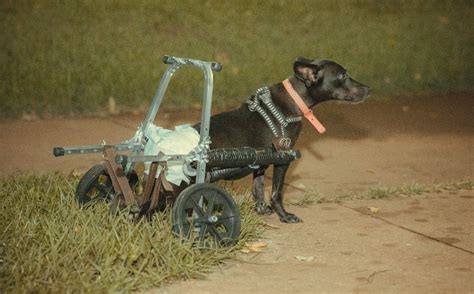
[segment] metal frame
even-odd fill
[[[199,67],[203,72],[205,80],[204,83],[205,83],[203,95],[201,119],[200,138],[199,146],[205,147],[201,149],[201,155],[196,158],[198,162],[197,169],[196,183],[204,183],[205,181],[206,161],[205,160],[206,154],[209,149],[209,129],[212,103],[213,81],[213,70],[220,71],[222,67],[218,62],[207,62],[199,60],[169,56],[165,56],[163,59],[164,63],[170,64],[170,67],[165,71],[147,116],[144,121],[142,128],[142,134],[146,133],[150,124],[155,120],[160,105],[163,99],[171,78],[180,67],[184,65],[189,65]]]
[[[209,131],[212,101],[213,83],[213,71],[219,72],[222,67],[219,63],[172,56],[163,56],[163,62],[169,66],[163,75],[147,115],[142,124],[132,138],[116,145],[98,145],[67,147],[58,147],[54,148],[53,152],[55,156],[71,155],[76,154],[99,153],[111,149],[118,151],[131,151],[132,155],[128,160],[124,170],[127,174],[133,167],[135,162],[144,160],[143,152],[147,139],[145,136],[151,123],[153,123],[155,119],[171,79],[176,71],[183,66],[195,66],[202,70],[204,77],[204,88],[202,102],[202,106],[200,136],[200,140],[198,146],[188,154],[182,155],[162,156],[162,161],[182,161],[186,162],[197,161],[197,168],[196,183],[204,183],[206,171],[206,159],[210,144]],[[113,160],[111,157],[107,160]]]

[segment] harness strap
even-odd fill
[[[305,117],[313,126],[318,132],[322,134],[326,131],[326,129],[322,124],[315,116],[312,111],[306,104],[299,94],[296,91],[293,87],[288,79],[287,79],[282,82],[285,89],[298,107],[302,112]]]
[[[283,114],[273,102],[271,96],[270,91],[268,87],[262,87],[257,90],[254,96],[252,96],[247,100],[248,108],[251,112],[257,111],[264,120],[270,129],[275,138],[271,139],[274,146],[277,150],[283,149],[285,150],[290,148],[292,142],[288,135],[286,128],[288,124],[297,122],[301,120],[301,116],[285,118]],[[260,101],[264,103],[260,106]],[[279,124],[279,129],[277,124]]]

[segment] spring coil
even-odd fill
[[[286,129],[282,124],[281,127],[281,133],[283,138],[288,138],[288,134]]]
[[[256,151],[256,161],[265,162],[270,161],[274,156],[275,152],[274,151],[273,153],[271,148],[267,148]]]
[[[212,183],[222,179],[232,179],[235,177],[249,173],[252,169],[248,167],[238,167],[234,168],[229,168],[213,170],[208,173],[208,178],[207,178],[210,183]]]
[[[270,129],[273,135],[277,137],[279,136],[278,128],[277,127],[267,112],[258,104],[258,100],[253,101],[249,99],[247,102],[249,106],[249,110],[252,111],[257,111],[262,117]]]
[[[297,116],[285,118],[285,117],[278,107],[279,106],[275,105],[271,97],[270,89],[267,87],[262,87],[256,90],[255,95],[252,95],[247,102],[249,110],[253,112],[257,111],[264,120],[270,129],[274,137],[279,139],[277,144],[280,148],[287,149],[291,148],[292,141],[289,137],[286,128],[290,123],[300,122],[302,118],[301,116]],[[273,119],[266,110],[260,105],[260,101],[262,101],[264,106],[265,106],[273,117]],[[274,118],[279,125],[279,128],[274,121]]]
[[[255,149],[247,147],[241,148],[231,148],[217,149],[211,150],[208,154],[208,160],[209,160],[208,164],[211,166],[214,164],[223,165],[231,167],[245,166],[249,164],[254,162],[256,158],[256,154]]]
[[[302,118],[301,116],[294,116],[292,117],[287,117],[286,120],[287,123],[294,123],[299,122],[303,119]]]
[[[266,148],[256,149],[248,147],[244,147],[240,148],[227,148],[210,150],[208,154],[208,167],[218,167],[223,168],[252,166],[276,164],[286,164],[300,157],[299,151],[275,151],[272,147]]]
[[[268,87],[261,87],[263,88],[259,88],[256,92],[256,96],[264,103],[271,113],[280,124],[285,128],[288,124],[284,116],[281,112],[273,102],[271,98],[270,92]]]
[[[263,148],[256,151],[256,155],[255,164],[262,165],[273,164],[277,164],[288,163],[300,157],[299,151],[276,151],[272,148]]]

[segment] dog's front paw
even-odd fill
[[[302,219],[295,215],[290,213],[286,213],[279,216],[281,222],[288,223],[295,223],[302,222]]]
[[[271,214],[273,212],[270,206],[269,206],[264,202],[257,202],[255,208],[258,214],[267,215]]]

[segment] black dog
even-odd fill
[[[367,99],[369,87],[351,78],[343,67],[333,61],[325,60],[318,61],[298,57],[294,64],[294,76],[289,79],[290,83],[303,100],[306,106],[310,108],[321,102],[329,100],[339,100],[353,102],[358,102]],[[274,135],[265,121],[259,113],[250,111],[248,103],[244,103],[241,107],[235,110],[218,114],[211,117],[210,130],[210,137],[212,141],[211,148],[254,147],[272,147]],[[261,214],[268,214],[275,210],[282,222],[293,223],[302,221],[295,215],[287,212],[283,206],[282,192],[288,165],[274,165],[271,202],[269,207],[264,201],[264,173],[268,165],[253,171],[253,184],[252,192],[256,200],[256,210]],[[303,113],[293,100],[281,82],[269,87],[272,101],[285,117],[301,117]],[[302,123],[298,121],[290,124],[286,127],[287,138],[291,139],[290,148],[294,145],[301,131]],[[237,178],[245,176],[252,172],[246,169]]]

